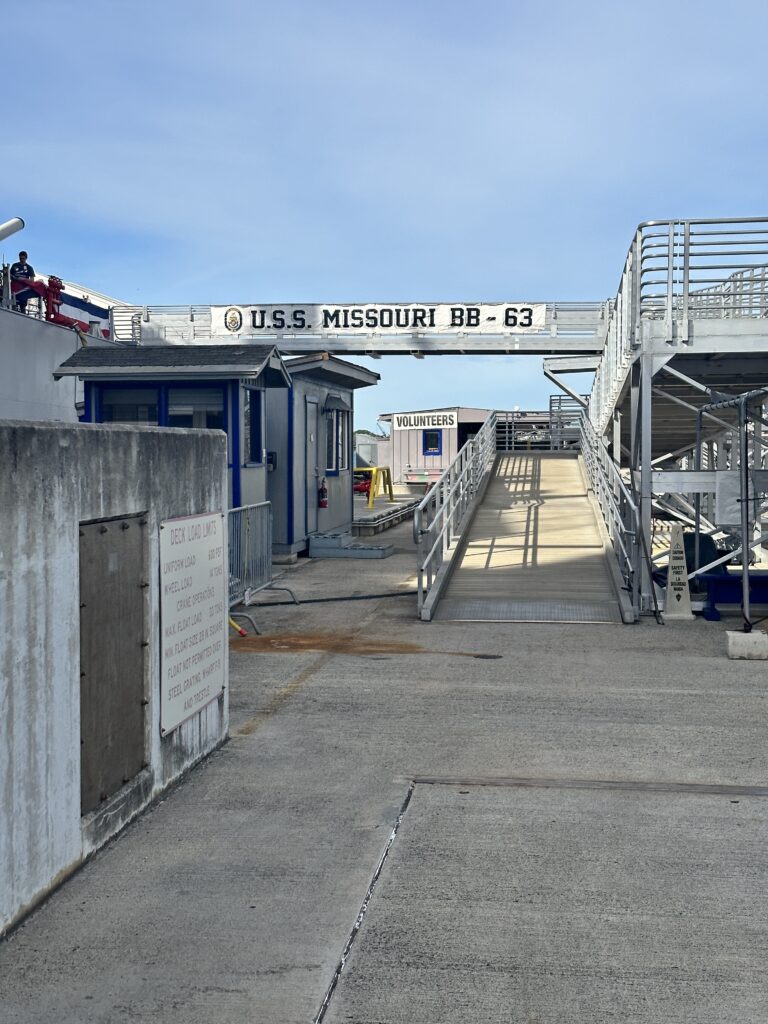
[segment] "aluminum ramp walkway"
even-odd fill
[[[436,620],[491,621],[520,621],[623,622],[608,560],[612,555],[606,548],[595,508],[590,498],[576,453],[525,452],[498,455],[484,498],[471,523],[444,593],[435,610]]]

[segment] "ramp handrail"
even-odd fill
[[[603,441],[596,433],[586,413],[581,420],[581,452],[591,485],[602,514],[617,560],[621,574],[630,593],[634,591],[634,559],[635,539],[639,536],[640,524],[638,507],[625,482],[609,453]]]
[[[413,522],[414,539],[417,546],[418,610],[420,615],[426,599],[454,539],[460,535],[469,506],[482,487],[496,454],[496,412],[491,412],[476,435],[463,446],[443,473],[426,494],[415,510]]]

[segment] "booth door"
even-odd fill
[[[306,532],[307,536],[318,532],[318,492],[320,484],[320,478],[318,462],[318,427],[319,421],[317,400],[306,398],[306,414],[305,418],[306,430],[305,442]]]

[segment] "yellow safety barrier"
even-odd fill
[[[391,471],[390,467],[378,467],[357,467],[354,471],[355,475],[371,474],[370,484],[368,494],[368,508],[373,509],[375,498],[386,490],[389,504],[395,502],[393,490]]]

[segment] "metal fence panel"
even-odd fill
[[[272,579],[272,512],[270,501],[229,510],[229,607],[241,603],[247,604],[252,593],[269,585]]]

